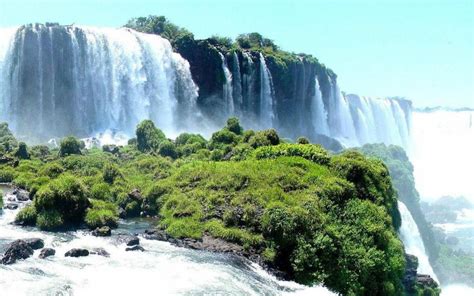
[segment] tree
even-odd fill
[[[157,151],[161,142],[167,139],[163,132],[159,129],[155,127],[153,121],[149,120],[144,120],[138,125],[136,130],[137,146],[138,150],[142,152],[150,152]]]
[[[65,138],[61,140],[59,154],[62,157],[75,154],[81,154],[81,143],[78,139],[73,136],[70,136]]]
[[[30,157],[30,156],[27,150],[27,146],[24,142],[20,142],[18,148],[15,153],[15,157],[19,158],[20,159],[29,159]]]

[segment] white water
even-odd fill
[[[427,274],[431,276],[434,280],[438,281],[436,276],[429,262],[422,239],[417,226],[410,213],[404,204],[400,201],[398,201],[398,206],[401,216],[402,220],[402,224],[400,230],[400,237],[404,244],[406,253],[416,256],[418,260],[419,265],[417,270],[419,274]]]
[[[225,78],[225,82],[223,85],[223,98],[225,105],[227,116],[235,115],[234,114],[234,105],[233,92],[232,75],[229,70],[227,64],[226,60],[223,54],[219,52],[220,57],[222,61],[222,68]]]
[[[63,233],[55,233],[41,232],[32,228],[21,228],[11,224],[18,210],[0,210],[0,249],[13,240],[35,237],[44,239],[46,247],[53,247],[56,251],[56,255],[47,259],[38,259],[39,249],[31,257],[8,266],[0,265],[0,284],[2,296],[41,295],[146,295],[154,294],[165,295],[319,295],[336,295],[321,287],[308,288],[292,282],[279,281],[255,264],[249,264],[228,256],[174,247],[165,242],[152,241],[141,238],[139,243],[147,250],[143,252],[125,252],[125,245],[116,243],[113,236],[108,238],[99,238],[82,231]],[[111,254],[109,258],[95,255],[79,258],[64,257],[64,253],[72,248],[90,248],[103,248]],[[142,222],[130,222],[122,225],[118,231],[126,232],[131,231],[142,232],[147,225]]]
[[[267,66],[264,57],[260,52],[260,84],[261,82],[260,91],[260,122],[262,127],[266,128],[275,127],[275,118],[273,86],[272,77],[270,72]]]
[[[325,108],[319,84],[318,78],[316,76],[315,81],[315,93],[312,100],[311,105],[311,111],[313,122],[313,127],[315,131],[319,134],[325,135],[329,135],[329,128],[327,122],[327,112]]]

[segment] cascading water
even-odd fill
[[[140,239],[140,244],[145,248],[145,252],[125,252],[126,245],[118,242],[114,236],[117,233],[126,233],[143,232],[149,225],[145,220],[138,220],[121,223],[118,229],[108,238],[94,237],[86,231],[79,231],[62,233],[42,232],[30,227],[22,227],[11,224],[18,210],[0,210],[0,249],[4,249],[7,244],[15,239],[38,238],[43,239],[46,247],[53,247],[56,251],[56,255],[45,259],[39,259],[37,250],[31,258],[19,261],[12,265],[0,265],[0,283],[2,296],[30,295],[127,295],[131,294],[146,295],[157,293],[165,295],[316,295],[324,296],[336,295],[321,287],[308,288],[292,282],[279,281],[256,265],[228,255],[193,250],[175,247],[165,242]],[[85,248],[91,250],[95,248],[103,248],[109,253],[110,257],[95,255],[78,258],[65,257],[64,253],[73,248]],[[7,196],[11,188],[1,186]]]
[[[311,111],[313,122],[313,127],[316,132],[320,134],[328,136],[329,134],[329,128],[327,122],[327,112],[325,108],[319,84],[318,78],[316,76],[315,81],[315,93],[312,99],[311,106]]]
[[[398,201],[398,206],[401,216],[402,220],[402,224],[400,230],[400,237],[404,244],[406,253],[416,256],[418,259],[419,266],[418,267],[418,273],[423,274],[427,274],[431,276],[434,280],[438,281],[436,276],[429,262],[422,239],[417,226],[412,216],[409,211],[404,204],[400,201]]]
[[[236,52],[234,52],[232,56],[233,58],[233,69],[232,73],[233,81],[233,92],[234,106],[236,114],[241,114],[242,107],[243,103],[242,90],[242,86],[241,71],[240,67],[239,58]]]
[[[348,102],[341,92],[336,81],[331,82],[331,95],[329,104],[328,108],[329,112],[329,126],[331,130],[331,136],[337,139],[347,146],[358,146],[359,142],[357,138],[353,120],[351,114]]]
[[[234,109],[233,88],[232,79],[232,75],[228,68],[226,59],[225,58],[223,54],[219,52],[220,57],[222,61],[222,68],[225,78],[225,82],[223,85],[223,98],[225,105],[226,110],[225,111],[229,117],[230,116],[233,115],[235,111]]]
[[[2,96],[0,100],[0,120],[9,122],[15,133],[20,137],[32,136],[43,139],[50,137],[71,134],[88,136],[96,132],[108,129],[116,129],[131,133],[139,121],[148,118],[154,120],[157,125],[168,133],[173,134],[179,129],[188,128],[195,110],[195,101],[197,97],[197,88],[192,80],[188,62],[172,51],[168,41],[158,36],[138,33],[127,29],[104,29],[70,26],[59,26],[29,25],[20,28],[13,34],[0,32],[0,89]]]
[[[272,77],[270,72],[266,64],[265,59],[261,53],[260,53],[259,57],[260,61],[260,115],[260,123],[262,127],[267,128],[274,127],[275,122],[274,105],[274,98]]]

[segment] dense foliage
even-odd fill
[[[371,157],[375,157],[382,160],[387,166],[391,175],[393,184],[398,193],[399,199],[406,205],[413,217],[419,229],[425,246],[428,252],[430,262],[434,265],[438,257],[439,249],[438,245],[434,237],[431,226],[426,220],[420,206],[420,198],[415,186],[413,171],[413,167],[402,147],[392,145],[388,146],[382,144],[367,144],[360,149],[364,154]]]
[[[256,131],[243,130],[237,118],[230,118],[224,128],[214,133],[208,142],[201,135],[181,134],[174,141],[170,140],[150,121],[141,122],[137,128],[137,138],[125,147],[83,150],[63,154],[64,149],[41,150],[48,155],[31,154],[30,159],[17,158],[0,166],[0,171],[17,186],[29,190],[34,202],[17,214],[17,223],[37,226],[48,231],[85,224],[91,229],[102,226],[116,226],[118,217],[159,216],[157,226],[176,238],[200,238],[205,234],[241,245],[245,250],[259,255],[267,264],[284,272],[292,279],[305,284],[321,283],[333,290],[346,295],[400,295],[405,262],[402,247],[395,230],[398,225],[396,198],[387,169],[381,161],[366,158],[356,151],[348,151],[338,155],[332,155],[321,147],[302,140],[297,144],[284,143],[275,130]]]

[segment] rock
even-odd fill
[[[127,246],[126,251],[142,251],[142,252],[146,250],[142,247],[138,245],[136,245],[132,247],[128,247]]]
[[[92,231],[92,235],[100,237],[111,236],[111,228],[107,226],[102,226],[104,227],[98,227],[94,230]]]
[[[446,243],[450,245],[455,246],[459,244],[459,239],[456,237],[452,236],[448,236],[446,239]]]
[[[132,200],[139,202],[141,202],[143,199],[143,197],[141,193],[138,189],[133,189],[128,195],[128,197]]]
[[[438,285],[435,280],[430,277],[432,276],[422,274],[418,274],[416,278],[416,283],[425,287],[436,288],[438,287]]]
[[[118,236],[118,240],[120,243],[124,243],[128,246],[140,245],[139,244],[139,238],[135,236],[129,235],[120,235]]]
[[[17,240],[13,242],[8,246],[6,251],[1,260],[2,265],[3,264],[12,264],[16,262],[17,260],[22,259],[26,259],[31,256],[32,256],[34,251],[33,250],[24,240]]]
[[[89,251],[87,249],[73,248],[65,253],[65,257],[80,257],[87,256],[89,255]]]
[[[22,189],[16,188],[13,192],[13,193],[18,201],[28,201],[30,200],[29,193],[28,191]]]
[[[118,213],[119,217],[123,219],[127,217],[127,215],[126,210],[121,207],[120,207],[118,211]]]
[[[46,248],[42,249],[39,255],[39,258],[44,259],[50,256],[54,256],[56,252],[54,249],[50,248]]]
[[[91,250],[90,254],[98,255],[101,256],[106,257],[110,257],[110,253],[109,253],[103,248],[95,248]]]
[[[42,239],[36,238],[31,238],[29,239],[25,239],[24,241],[34,250],[40,249],[44,247],[44,241]]]
[[[18,204],[14,203],[7,203],[9,204],[5,204],[4,209],[13,210],[19,209],[18,208]]]

